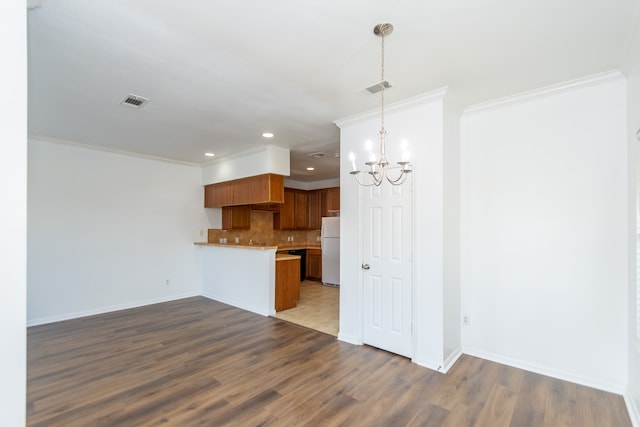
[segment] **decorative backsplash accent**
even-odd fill
[[[251,226],[251,230],[230,230],[208,229],[208,243],[219,243],[221,238],[226,238],[228,244],[236,243],[234,239],[239,238],[239,244],[248,245],[252,239],[254,244],[281,245],[293,245],[297,244],[320,245],[316,238],[320,236],[320,230],[273,230],[273,213],[265,211],[252,211],[250,212]],[[294,239],[293,242],[287,240],[291,235]]]

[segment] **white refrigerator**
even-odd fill
[[[326,285],[339,286],[340,282],[340,217],[322,217],[321,237],[322,257],[322,282]]]

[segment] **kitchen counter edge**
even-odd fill
[[[232,243],[226,244],[215,243],[201,242],[194,242],[194,245],[205,246],[225,247],[232,248],[250,249],[257,250],[278,250],[278,246],[269,246],[249,245],[245,245]]]

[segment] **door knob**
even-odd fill
[[[368,270],[370,269],[370,265],[368,264],[362,264],[361,267],[363,270]]]

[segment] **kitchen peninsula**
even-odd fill
[[[196,242],[202,274],[203,296],[265,316],[272,315],[277,311],[295,307],[299,297],[299,286],[300,256],[285,254],[277,254],[278,246],[223,244],[216,243]]]

